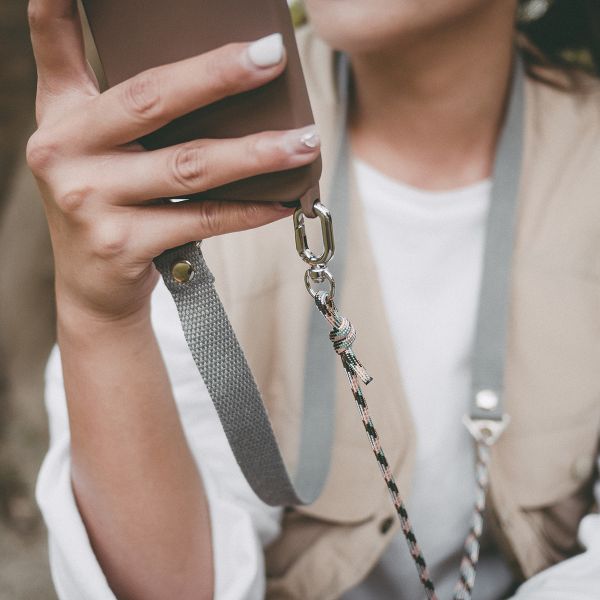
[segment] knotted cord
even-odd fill
[[[335,351],[340,357],[372,448],[400,521],[402,530],[428,600],[437,600],[434,584],[429,573],[424,556],[419,546],[402,499],[384,452],[379,436],[370,416],[366,400],[361,389],[360,383],[368,384],[373,380],[354,353],[352,346],[356,338],[356,330],[350,321],[339,313],[330,295],[322,290],[314,294],[315,305],[332,327],[329,336]],[[459,579],[454,590],[453,600],[471,600],[479,555],[488,478],[488,469],[490,454],[489,444],[482,440],[477,442],[476,447],[477,458],[476,467],[476,496],[472,524],[464,545],[464,552],[460,567]]]
[[[373,381],[352,350],[352,345],[356,337],[356,332],[352,323],[338,312],[332,300],[326,292],[320,291],[315,294],[316,306],[331,326],[330,339],[333,343],[335,351],[339,354],[351,386],[352,392],[360,413],[363,424],[395,508],[411,555],[415,563],[419,577],[424,587],[428,600],[437,600],[434,585],[429,573],[425,559],[420,549],[409,519],[408,514],[385,455],[379,437],[369,413],[367,404],[361,388],[359,380],[366,384]]]

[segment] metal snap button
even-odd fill
[[[387,517],[380,522],[380,527],[379,527],[381,534],[385,535],[389,532],[393,525],[394,521],[394,517]]]
[[[477,407],[482,409],[491,411],[498,407],[499,400],[498,396],[495,391],[488,389],[484,389],[477,392],[476,397],[476,403]]]
[[[171,268],[171,274],[174,280],[179,283],[186,283],[192,279],[194,273],[194,269],[192,265],[189,261],[185,260],[174,262]]]

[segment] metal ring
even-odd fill
[[[293,216],[296,245],[297,252],[306,263],[312,266],[325,265],[330,261],[334,254],[335,248],[331,213],[321,202],[317,201],[312,208],[320,220],[321,224],[323,247],[323,252],[320,256],[316,256],[309,247],[306,235],[304,217],[301,207],[297,208]]]
[[[315,298],[318,291],[313,289],[311,284],[312,282],[321,283],[325,281],[328,281],[330,288],[328,294],[329,299],[333,299],[335,295],[335,282],[331,273],[325,268],[318,269],[308,269],[305,273],[305,286],[310,295]],[[314,278],[316,274],[319,278],[318,279]]]

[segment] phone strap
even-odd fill
[[[154,261],[175,301],[188,345],[215,406],[233,453],[251,487],[262,500],[271,505],[293,505],[310,503],[316,499],[325,483],[330,463],[334,408],[333,353],[324,352],[319,341],[323,326],[315,312],[311,318],[305,366],[305,384],[299,461],[294,477],[287,470],[256,383],[215,289],[214,279],[203,258],[200,242],[194,242],[166,251]],[[504,412],[503,389],[509,306],[510,274],[523,143],[524,71],[521,58],[516,58],[507,113],[497,149],[486,232],[482,281],[473,354],[470,410],[463,420],[476,442],[476,475],[477,489],[472,526],[465,542],[464,555],[454,596],[455,600],[469,600],[474,583],[488,479],[490,449],[510,421]],[[331,325],[330,339],[344,367],[367,434],[400,520],[401,525],[428,599],[437,599],[434,587],[373,423],[361,387],[372,380],[351,349],[356,333],[351,323],[339,313],[334,303],[335,281],[327,267],[334,251],[331,213],[318,202],[314,209],[321,219],[325,250],[318,258],[308,248],[301,209],[293,215],[298,253],[309,264],[304,281],[320,313]],[[337,52],[338,96],[338,152],[329,200],[336,216],[338,236],[337,272],[344,273],[349,188],[349,148],[346,123],[350,77],[349,61],[345,55]],[[329,285],[328,292],[316,289],[322,282]]]
[[[214,286],[214,277],[207,267],[198,241],[167,251],[155,259],[155,263],[175,301],[187,343],[215,407],[229,443],[242,472],[256,494],[269,505],[291,505],[311,503],[319,495],[328,473],[332,434],[331,429],[321,428],[318,435],[311,435],[303,430],[315,424],[314,415],[316,411],[330,424],[333,420],[333,403],[330,397],[325,397],[325,403],[318,397],[309,398],[304,411],[302,426],[300,457],[295,477],[291,476],[286,467],[256,383]]]
[[[472,376],[469,411],[462,420],[474,439],[476,462],[475,468],[476,492],[471,526],[465,541],[463,555],[453,596],[454,600],[470,600],[475,580],[488,484],[490,449],[508,425],[509,417],[504,411],[503,391],[510,297],[510,280],[522,156],[525,101],[524,92],[524,66],[518,54],[515,59],[509,101],[503,129],[497,146],[490,206],[487,218],[482,279],[471,366]],[[305,259],[308,264],[307,282],[329,282],[330,292],[309,290],[321,315],[325,317],[332,327],[330,338],[341,359],[368,438],[400,521],[401,527],[428,599],[437,600],[435,587],[420,549],[405,506],[386,458],[383,446],[371,417],[361,384],[368,384],[371,379],[350,349],[356,334],[351,323],[339,313],[333,301],[335,283],[325,264],[316,265]],[[349,169],[349,149],[345,126],[339,137],[344,141],[339,147],[336,178],[339,188],[347,192],[339,178],[344,177],[347,185]],[[329,205],[337,218],[347,219],[348,206],[347,196],[332,194]],[[307,397],[320,387],[326,372],[318,369],[305,374],[305,380],[311,382],[311,388],[306,388]],[[341,57],[337,68],[347,72],[340,80],[349,83],[349,62]],[[344,269],[344,240],[337,255],[336,274]],[[318,317],[316,311],[311,318],[311,334],[317,326]],[[345,226],[336,230],[343,233],[347,230]]]
[[[334,357],[322,343],[323,323],[311,318],[304,372],[316,374],[315,379],[305,377],[298,460],[294,475],[289,474],[255,380],[214,286],[214,278],[205,262],[201,249],[201,242],[192,242],[162,253],[154,262],[174,299],[188,346],[213,402],[234,456],[253,491],[267,504],[280,506],[312,503],[319,495],[326,481],[331,458],[335,414]],[[348,165],[346,128],[349,72],[343,55],[338,54],[337,84],[339,109],[336,115],[338,136],[337,161],[330,193],[336,205],[343,206],[348,194]],[[345,240],[346,211],[342,211],[338,220],[340,241]],[[341,253],[336,263],[343,269],[345,253]]]

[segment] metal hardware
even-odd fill
[[[330,300],[334,298],[335,294],[335,282],[333,276],[326,267],[312,267],[305,272],[305,286],[310,295],[314,298],[316,297],[316,290],[312,288],[312,283],[323,283],[327,281],[330,287],[328,294]]]
[[[500,421],[488,419],[473,419],[466,414],[463,418],[463,423],[477,442],[481,442],[488,446],[492,446],[498,439],[504,431],[510,422],[510,417],[504,414]]]
[[[320,201],[316,201],[313,206],[313,210],[320,220],[323,246],[323,253],[319,257],[309,248],[305,227],[304,214],[299,206],[294,213],[293,218],[296,248],[298,253],[302,260],[309,265],[309,269],[305,272],[305,286],[310,295],[315,298],[318,291],[312,285],[329,282],[328,298],[333,299],[335,292],[335,282],[333,276],[327,268],[328,263],[334,255],[335,247],[331,213]]]
[[[303,261],[312,266],[326,266],[333,256],[335,249],[331,213],[321,202],[317,201],[312,208],[320,220],[321,226],[323,246],[323,252],[320,256],[316,256],[309,247],[306,235],[304,217],[301,207],[297,208],[293,216],[296,246],[297,251]]]
[[[171,267],[171,274],[174,280],[179,283],[187,283],[192,279],[194,274],[194,270],[193,266],[189,261],[185,260],[175,261]]]

